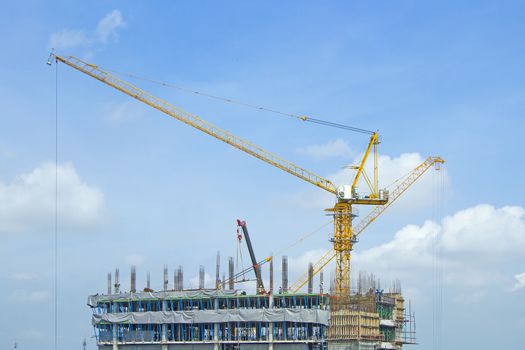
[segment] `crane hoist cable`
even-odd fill
[[[189,93],[221,101],[246,107],[253,109],[272,113],[297,119],[303,121],[312,123],[341,129],[370,135],[374,134],[374,132],[366,129],[354,127],[342,124],[315,118],[309,117],[305,115],[300,115],[281,111],[271,108],[264,107],[234,99],[220,96],[206,92],[199,91],[194,89],[184,87],[170,83],[157,80],[137,75],[132,73],[128,73],[112,69],[103,68],[104,70],[126,77],[151,83],[164,87],[170,88]]]

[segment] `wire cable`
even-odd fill
[[[433,312],[432,319],[432,350],[441,350],[443,347],[443,305],[444,301],[443,274],[443,268],[444,264],[441,240],[443,227],[442,228],[443,212],[443,203],[445,188],[445,171],[443,167],[434,171],[432,178],[432,220],[435,224],[431,243],[432,253],[432,279],[433,283],[432,290],[432,308]]]
[[[183,87],[170,83],[159,81],[153,79],[140,76],[131,73],[127,73],[111,69],[105,69],[103,70],[138,80],[144,81],[166,87],[176,89],[181,91],[214,99],[229,103],[251,108],[256,110],[268,112],[297,119],[303,121],[350,131],[371,135],[375,132],[368,130],[323,120],[309,117],[304,115],[300,115],[296,114],[279,111],[275,109],[259,106],[241,101],[212,94]]]
[[[334,222],[331,219],[330,221],[317,228],[311,232],[304,235],[300,237],[296,241],[285,247],[276,253],[274,256],[279,255],[290,249],[301,242],[317,233],[327,226]]]
[[[54,350],[58,350],[58,175],[58,126],[58,102],[59,104],[58,95],[58,65],[56,62],[55,67],[55,206],[54,229]]]

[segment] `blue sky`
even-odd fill
[[[437,176],[429,173],[363,234],[355,252],[355,269],[373,272],[387,281],[398,277],[417,312],[419,345],[413,349],[432,349],[432,243],[440,246],[444,294],[443,349],[517,347],[525,325],[523,297],[525,292],[525,214],[522,184],[524,165],[520,162],[525,92],[523,4],[518,1],[466,1],[298,2],[146,2],[100,1],[87,3],[70,1],[49,2],[4,3],[1,18],[0,94],[2,112],[0,134],[0,289],[0,348],[10,348],[16,337],[21,349],[52,348],[55,70],[45,64],[51,46],[109,69],[131,73],[291,113],[306,115],[381,132],[381,181],[385,186],[430,155],[439,154],[447,160],[443,201],[435,204],[432,195]],[[140,283],[145,284],[146,270],[152,273],[152,284],[160,288],[162,267],[184,264],[188,285],[202,263],[211,274],[217,249],[223,257],[236,254],[235,219],[247,219],[259,256],[275,252],[328,221],[322,210],[332,199],[309,185],[144,106],[63,65],[58,66],[60,195],[59,266],[59,321],[60,349],[79,349],[85,336],[90,349],[95,349],[86,297],[105,290],[105,274],[119,266],[126,287],[130,264],[136,264]],[[334,181],[348,181],[351,175],[341,167],[354,162],[367,142],[366,136],[310,124],[141,82],[134,83],[182,108]],[[329,228],[288,251],[293,278],[328,248]],[[442,215],[435,215],[435,207],[440,205]]]

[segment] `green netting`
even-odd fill
[[[393,315],[393,305],[389,305],[381,304],[377,303],[379,304],[376,304],[376,311],[379,315],[381,319],[392,319]]]
[[[388,342],[392,342],[395,341],[395,328],[380,327],[380,330],[384,338],[384,341]]]

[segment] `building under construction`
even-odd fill
[[[231,349],[248,350],[284,350],[339,349],[350,350],[401,349],[403,345],[415,343],[415,327],[413,314],[406,308],[398,285],[394,285],[389,292],[382,292],[372,275],[360,274],[356,290],[349,300],[349,304],[341,306],[331,293],[324,293],[321,273],[317,292],[313,290],[313,278],[308,283],[307,292],[288,292],[287,258],[283,256],[281,287],[273,293],[273,263],[270,261],[270,289],[259,293],[248,293],[235,288],[232,257],[229,262],[229,277],[220,281],[218,272],[215,282],[218,288],[204,288],[204,269],[201,265],[199,273],[199,288],[184,289],[182,266],[175,270],[172,288],[168,288],[168,269],[164,268],[163,289],[151,290],[149,273],[145,289],[139,291],[136,287],[136,270],[132,266],[129,291],[121,291],[117,269],[113,285],[108,274],[108,293],[92,295],[87,299],[93,313],[92,320],[99,350],[172,350],[176,349],[221,350]]]

